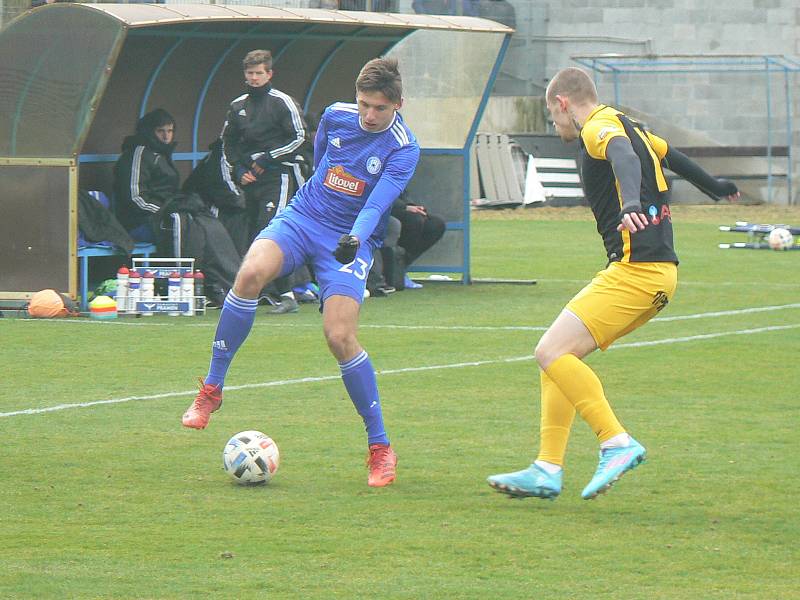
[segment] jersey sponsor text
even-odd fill
[[[353,196],[362,196],[365,190],[366,182],[357,178],[346,172],[342,166],[339,165],[328,169],[324,182],[324,185],[330,189],[344,193]]]

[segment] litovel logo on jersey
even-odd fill
[[[324,184],[327,188],[353,196],[361,196],[365,189],[366,182],[361,180],[346,172],[342,166],[337,166],[329,168],[325,177]]]

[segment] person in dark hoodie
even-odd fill
[[[229,165],[222,154],[222,138],[218,138],[209,145],[209,152],[195,167],[183,184],[183,192],[195,192],[202,198],[225,227],[230,235],[239,254],[243,257],[249,247],[251,239],[244,194],[239,186],[232,179]]]
[[[212,303],[220,305],[233,283],[241,258],[224,226],[216,219],[200,196],[181,191],[179,174],[171,158],[175,147],[175,120],[169,112],[159,108],[148,113],[138,120],[135,134],[124,138],[122,152],[114,167],[114,185],[115,211],[119,220],[134,240],[156,243],[160,255],[196,258],[196,268],[203,271],[206,277],[206,295]]]

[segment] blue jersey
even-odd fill
[[[315,173],[297,193],[291,206],[294,210],[339,233],[356,235],[363,241],[369,236],[378,242],[382,240],[389,209],[394,201],[405,188],[416,167],[420,152],[416,139],[397,112],[390,126],[382,132],[368,132],[360,126],[357,104],[335,103],[327,108],[322,115],[315,141]]]

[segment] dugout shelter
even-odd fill
[[[414,265],[415,270],[456,273],[469,283],[469,158],[471,144],[513,30],[492,21],[471,17],[392,14],[234,5],[84,4],[54,3],[28,11],[0,30],[0,194],[3,212],[0,222],[0,299],[22,299],[43,288],[54,288],[77,296],[78,189],[112,191],[112,169],[124,137],[133,132],[137,118],[157,107],[166,108],[177,120],[175,161],[185,178],[220,132],[229,102],[243,91],[241,59],[251,49],[266,48],[274,54],[274,85],[296,98],[307,113],[318,114],[333,101],[353,101],[356,74],[367,60],[384,54],[400,59],[405,101],[402,114],[420,141],[422,156],[408,196],[446,219],[448,229],[443,239]]]

